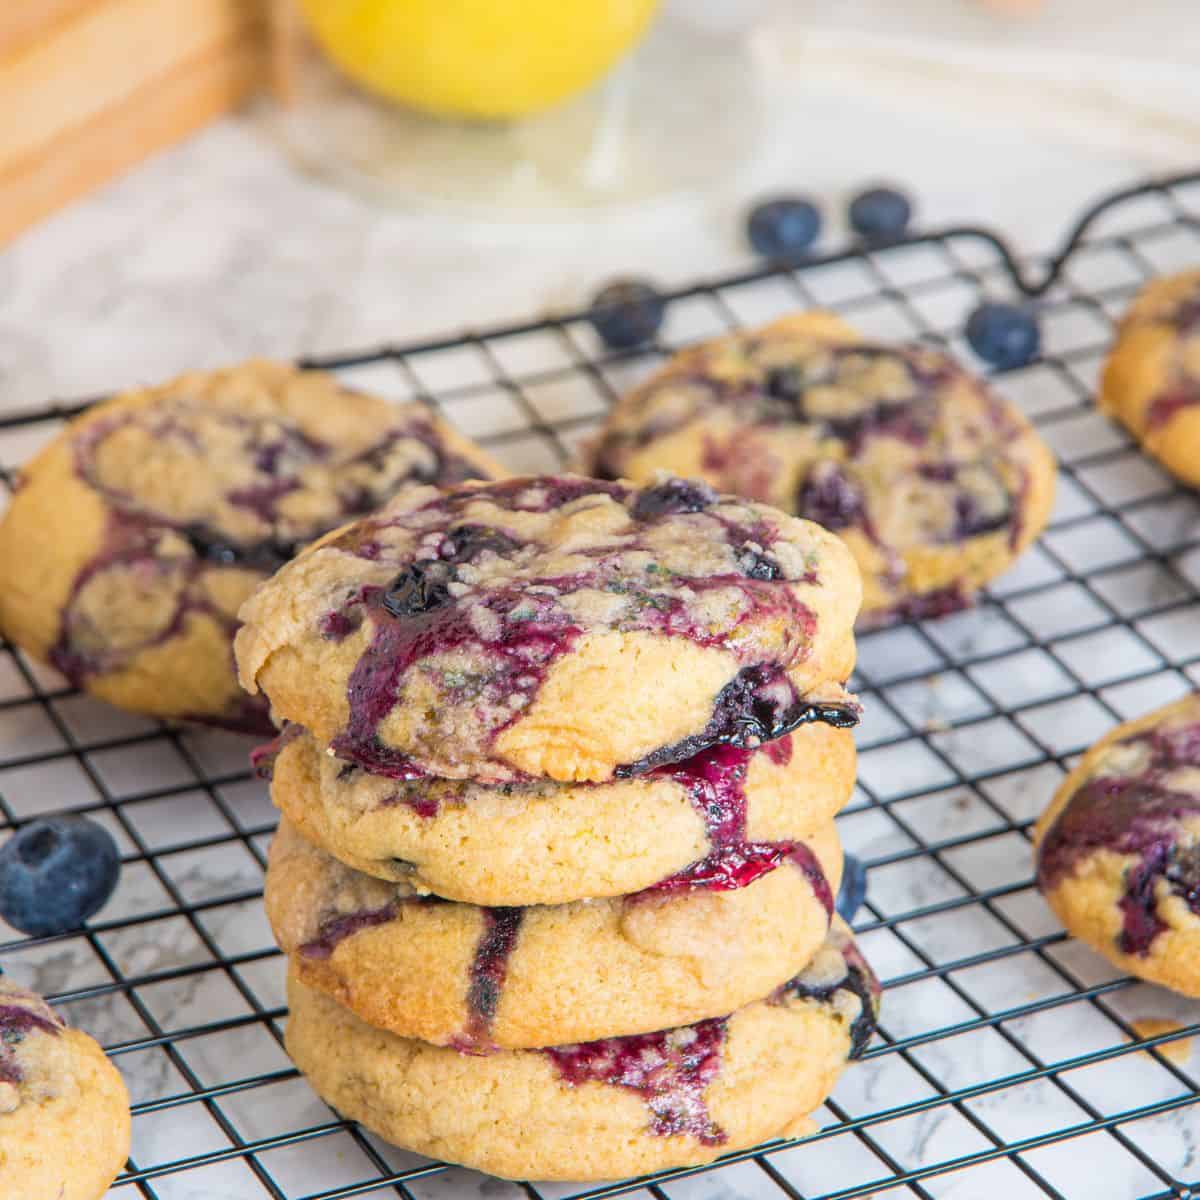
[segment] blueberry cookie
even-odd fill
[[[323,540],[268,581],[243,607],[236,646],[241,680],[250,692],[265,691],[277,717],[300,723],[347,761],[393,778],[443,777],[505,783],[534,777],[600,782],[685,758],[714,744],[756,745],[812,720],[853,725],[857,710],[840,685],[854,665],[851,623],[861,598],[857,571],[842,542],[819,527],[761,505],[719,495],[705,484],[669,479],[641,489],[569,476],[516,479],[449,489],[408,489],[379,512]]]
[[[1067,929],[1123,970],[1191,996],[1200,997],[1200,695],[1194,695],[1118,727],[1092,747],[1064,782],[1035,828],[1038,886]]]
[[[290,973],[286,1047],[317,1093],[340,1112],[406,1149],[514,1179],[594,1181],[698,1164],[769,1139],[804,1135],[811,1127],[805,1118],[827,1098],[845,1064],[864,1050],[875,1028],[880,986],[844,926],[837,922],[810,966],[767,996],[732,1013],[679,1028],[550,1048],[469,1055],[374,1029]]]
[[[465,780],[396,781],[371,774],[324,752],[310,735],[289,726],[273,759],[271,793],[276,805],[302,834],[350,867],[447,898],[482,905],[556,904],[635,892],[679,871],[729,841],[780,841],[802,837],[828,824],[851,795],[856,768],[852,732],[815,722],[755,750],[719,745],[681,763],[662,765],[638,776],[602,784],[568,784],[542,780],[489,786]]]
[[[159,387],[123,394],[93,407],[73,422],[28,465],[0,530],[0,629],[24,650],[56,667],[72,683],[122,707],[162,717],[196,719],[255,732],[272,732],[263,701],[248,698],[238,685],[230,651],[238,607],[256,586],[313,538],[380,504],[407,483],[448,483],[503,474],[477,449],[417,405],[403,408],[343,389],[333,377],[264,361],[225,370],[188,374]]]
[[[1185,483],[1200,487],[1200,269],[1152,281],[1139,293],[1121,323],[1117,339],[1105,366],[1099,396],[1101,407],[1124,423],[1145,449]]]
[[[659,469],[705,480],[713,486],[818,522],[843,537],[863,571],[864,597],[860,628],[939,614],[965,607],[979,587],[1006,569],[1044,527],[1051,509],[1055,471],[1052,455],[1019,412],[946,355],[927,347],[874,345],[830,313],[812,312],[783,319],[757,331],[725,337],[685,350],[617,404],[605,429],[587,454],[587,470],[600,477],[647,481]]]
[[[553,906],[483,908],[416,894],[411,888],[353,871],[302,839],[284,820],[271,846],[265,903],[275,936],[303,983],[331,995],[372,1025],[433,1043],[471,1048],[540,1046],[657,1029],[725,1013],[769,992],[811,958],[827,933],[841,869],[841,852],[832,824],[804,841],[732,844],[639,894]]]
[[[41,998],[0,979],[0,1194],[11,1200],[99,1200],[124,1165],[130,1146],[130,1115],[128,1094],[121,1076],[91,1037],[67,1027]]]

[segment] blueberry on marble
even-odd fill
[[[687,480],[673,477],[642,490],[638,496],[633,508],[633,517],[643,520],[665,515],[703,511],[718,501],[718,493],[709,485],[700,481]]]
[[[851,228],[867,241],[884,242],[899,239],[906,231],[912,218],[912,203],[903,192],[889,187],[875,187],[861,192],[851,200],[848,210],[848,217]]]
[[[867,888],[867,873],[862,861],[852,854],[846,853],[844,857],[843,875],[836,900],[836,910],[845,922],[851,922],[865,899]]]
[[[435,560],[417,560],[399,573],[385,593],[382,602],[386,611],[397,618],[417,616],[445,604],[451,598],[448,585],[453,578],[453,568],[446,563]]]
[[[988,302],[982,304],[971,313],[966,324],[966,337],[974,352],[986,362],[1000,369],[1012,369],[1026,365],[1036,357],[1040,348],[1040,331],[1035,316],[1027,309],[1004,303]]]
[[[608,284],[593,297],[588,316],[597,334],[608,347],[618,350],[631,349],[651,341],[660,329],[665,315],[666,301],[653,285],[637,279],[621,279]]]
[[[813,244],[819,235],[822,222],[819,210],[809,199],[796,195],[785,195],[762,202],[752,208],[747,218],[746,231],[749,242],[755,251],[768,259],[788,261],[801,257]]]
[[[26,935],[38,937],[62,933],[79,927],[106,903],[116,886],[120,871],[120,858],[114,839],[104,828],[84,816],[60,815],[35,820],[21,828],[0,848],[0,917]]]

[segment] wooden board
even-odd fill
[[[9,0],[0,6],[0,57],[5,56],[46,34],[67,17],[85,8],[97,6],[103,0]]]
[[[181,139],[236,105],[268,79],[264,7],[256,0],[51,0],[41,6],[42,23],[36,28],[7,14],[0,23],[0,72],[0,245],[30,224],[155,152]]]

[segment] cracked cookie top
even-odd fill
[[[376,773],[411,779],[427,774],[504,782],[532,777],[600,781],[680,760],[718,742],[753,746],[812,720],[852,725],[857,709],[840,687],[854,662],[851,624],[859,602],[859,579],[845,547],[823,529],[759,504],[720,495],[707,485],[667,477],[646,487],[552,475],[438,490],[412,488],[377,513],[325,539],[269,581],[244,607],[236,654],[245,687],[266,692],[277,716],[302,724],[339,756]]]
[[[471,1050],[552,1045],[651,1030],[725,1013],[772,991],[812,957],[828,932],[842,857],[832,823],[799,841],[737,844],[738,855],[702,861],[703,871],[686,870],[634,895],[551,906],[483,907],[417,894],[411,887],[355,872],[307,842],[284,820],[271,846],[265,903],[276,938],[304,982],[329,993],[372,1025],[424,1041]]]
[[[55,1043],[64,1028],[63,1022],[43,999],[0,978],[0,1114],[14,1111],[24,1099],[41,1100],[54,1095],[60,1087],[69,1056]]]
[[[723,849],[728,860],[730,844],[791,841],[827,824],[849,798],[854,782],[855,757],[852,733],[816,721],[754,750],[717,745],[682,763],[662,765],[635,777],[598,784],[544,780],[487,785],[472,780],[424,779],[405,781],[374,775],[328,753],[298,726],[288,726],[277,749],[259,754],[260,771],[270,770],[272,800],[306,838],[355,869],[451,899],[483,905],[555,904],[639,891]]]
[[[600,477],[643,480],[659,469],[702,478],[717,488],[770,504],[823,525],[844,537],[863,570],[865,595],[861,623],[867,627],[903,618],[935,615],[963,607],[981,584],[1004,569],[1041,529],[1048,516],[1055,469],[1049,452],[1019,411],[943,352],[920,345],[886,345],[866,341],[833,315],[817,312],[786,318],[764,328],[719,339],[685,350],[618,403],[607,425],[586,456],[586,467]]]
[[[1187,930],[1200,939],[1200,697],[1191,696],[1113,732],[1090,750],[1038,824],[1037,876],[1040,889],[1050,898],[1068,891],[1067,924],[1077,916],[1087,926],[1080,933],[1109,939],[1120,954],[1148,961],[1169,930]]]
[[[250,701],[237,687],[230,651],[238,607],[256,585],[319,535],[375,507],[408,484],[453,483],[502,473],[481,453],[419,406],[400,407],[344,389],[330,376],[264,361],[219,371],[190,373],[157,388],[127,393],[95,406],[69,426],[23,473],[21,486],[0,530],[0,558],[6,579],[0,614],[13,639],[60,670],[72,683],[136,710],[201,719],[253,731],[270,730],[264,705]]]
[[[1104,368],[1099,397],[1101,406],[1119,418],[1137,436],[1143,447],[1186,483],[1200,484],[1200,271],[1195,270],[1152,280],[1138,294],[1120,324],[1116,341]]]

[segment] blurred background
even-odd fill
[[[826,215],[820,247],[842,244],[845,199],[880,181],[906,193],[921,228],[967,221],[995,227],[1027,251],[1046,249],[1090,197],[1136,176],[1200,162],[1200,21],[1190,0],[834,0],[180,0],[44,0],[0,12],[0,348],[0,399],[34,405],[53,396],[87,394],[252,354],[320,354],[582,305],[607,277],[635,272],[667,286],[753,262],[744,215],[756,199],[782,192],[810,196]]]

